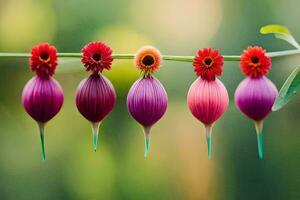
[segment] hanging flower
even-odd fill
[[[37,74],[32,79],[28,81],[23,90],[22,97],[22,103],[27,113],[35,120],[36,120],[39,126],[42,149],[42,160],[45,160],[44,135],[44,129],[45,123],[54,117],[60,110],[62,106],[64,98],[62,87],[60,85],[52,76],[54,74],[57,64],[57,51],[55,47],[50,45],[47,43],[43,43],[33,47],[31,51],[30,64],[31,70]]]
[[[87,71],[91,71],[92,74],[87,78],[81,81],[77,89],[76,94],[76,104],[79,111],[92,125],[93,135],[93,147],[95,152],[97,148],[99,127],[101,123],[104,119],[112,110],[115,104],[116,98],[116,94],[113,86],[109,80],[104,76],[100,73],[105,69],[109,70],[113,61],[112,56],[112,51],[110,47],[103,43],[99,42],[92,42],[85,46],[82,50],[83,55],[82,58],[82,62]]]
[[[94,74],[98,74],[104,70],[102,69],[110,70],[113,59],[112,56],[112,50],[110,47],[103,43],[99,42],[91,42],[82,49],[82,54],[83,52],[82,58],[81,60],[85,67],[87,71],[91,71]]]
[[[161,65],[162,60],[160,52],[155,48],[151,46],[146,46],[142,48],[136,53],[134,61],[137,68],[141,71],[146,75],[153,73],[158,70],[158,69]]]
[[[143,127],[145,139],[145,150],[144,157],[146,158],[148,154],[149,150],[150,142],[150,130],[153,125],[158,121],[159,121],[166,111],[167,107],[168,97],[166,92],[163,86],[158,79],[157,79],[151,74],[154,72],[160,67],[161,61],[161,55],[159,51],[153,47],[147,46],[142,48],[136,53],[135,58],[135,63],[138,69],[142,70],[143,77],[137,80],[132,86],[129,91],[127,98],[127,107],[129,112],[134,119]]]
[[[216,75],[217,76],[221,76],[222,74],[222,67],[224,63],[223,58],[223,56],[219,54],[218,50],[213,50],[210,48],[205,48],[203,49],[198,51],[198,55],[194,58],[193,67],[194,65],[194,71],[196,72],[197,76],[201,77],[207,80],[215,80]]]
[[[199,77],[193,83],[188,91],[187,100],[188,105],[193,116],[203,123],[206,129],[206,137],[208,148],[208,157],[210,160],[211,154],[211,139],[212,127],[215,122],[223,115],[226,110],[228,106],[229,100],[228,94],[226,89],[222,82],[215,77],[222,75],[223,57],[218,52],[218,50],[213,50],[209,48],[206,48],[198,51],[198,55],[194,59],[193,65],[196,73]]]
[[[256,77],[260,77],[266,75],[271,68],[271,61],[270,57],[266,55],[266,51],[261,47],[255,46],[254,47],[250,46],[245,50],[241,56],[240,66],[243,73],[247,76]]]
[[[237,88],[235,94],[235,102],[240,111],[253,120],[255,124],[257,135],[258,146],[258,150],[259,158],[263,160],[263,135],[262,131],[263,127],[263,121],[266,117],[271,111],[276,98],[278,94],[276,86],[265,76],[271,68],[271,60],[263,48],[255,46],[256,47],[249,47],[245,50],[241,56],[241,61],[240,63],[241,71],[248,77],[242,81]]]

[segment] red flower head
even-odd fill
[[[108,46],[105,44],[98,41],[94,42],[92,42],[86,45],[82,50],[83,55],[81,60],[84,65],[87,71],[91,71],[93,74],[97,74],[105,69],[110,70],[113,59],[112,56],[112,49]]]
[[[55,47],[50,45],[47,43],[42,43],[33,47],[31,50],[30,62],[31,70],[36,72],[37,75],[42,76],[51,76],[53,75],[57,65],[57,51]]]
[[[155,48],[151,46],[145,46],[138,50],[135,55],[135,59],[134,61],[138,69],[142,71],[143,73],[147,75],[154,72],[160,67],[162,60],[160,52]]]
[[[241,56],[240,66],[243,73],[248,76],[254,77],[258,77],[266,75],[271,68],[271,61],[270,57],[266,54],[266,52],[262,47],[256,46],[250,46],[245,50]]]
[[[219,54],[218,50],[213,50],[210,48],[205,48],[203,49],[198,51],[198,55],[194,57],[193,67],[194,65],[194,70],[199,77],[200,75],[203,79],[210,80],[215,80],[215,76],[221,76],[222,74],[222,67],[224,63],[223,60],[223,56]]]

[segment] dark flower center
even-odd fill
[[[94,61],[95,60],[97,62],[99,62],[101,59],[101,55],[99,53],[95,53],[92,57]]]
[[[43,61],[47,61],[49,58],[49,56],[47,52],[44,52],[40,54],[39,58]]]
[[[258,64],[259,62],[259,58],[255,56],[253,57],[251,57],[251,62],[254,64]]]
[[[142,59],[142,63],[146,66],[150,66],[154,64],[154,60],[153,56],[149,55],[148,55],[144,56],[144,58]]]
[[[211,67],[211,65],[213,61],[211,58],[206,58],[204,61],[204,62],[206,66],[207,67]]]

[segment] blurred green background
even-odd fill
[[[144,145],[142,130],[129,115],[126,108],[126,95],[131,85],[140,75],[131,61],[115,60],[111,71],[104,73],[114,84],[118,97],[116,107],[103,123],[100,130],[100,143],[95,154],[92,149],[92,137],[90,125],[78,112],[74,102],[75,90],[81,79],[88,76],[78,59],[60,59],[60,65],[55,77],[64,88],[65,100],[62,111],[46,125],[46,162],[41,161],[39,137],[36,124],[25,112],[20,101],[23,86],[33,75],[28,67],[28,59],[0,59],[0,200],[47,200],[60,199],[69,200],[126,199],[203,199],[207,200],[240,199],[246,200],[261,199],[295,200],[300,199],[300,154],[299,130],[300,126],[300,94],[280,111],[271,114],[265,122],[265,159],[261,162],[257,156],[257,148],[255,131],[252,122],[238,111],[233,102],[233,94],[238,84],[244,77],[239,70],[237,62],[225,62],[223,80],[230,94],[230,105],[223,118],[216,123],[213,133],[213,151],[212,160],[208,161],[203,126],[191,116],[186,103],[186,95],[189,87],[196,78],[190,63],[166,62],[156,75],[164,85],[169,95],[169,105],[166,115],[152,129],[150,156],[145,161],[143,157]],[[300,41],[299,11],[300,0],[239,0],[112,0],[108,1],[100,0],[0,0],[0,52],[29,52],[31,47],[40,42],[49,42],[57,47],[60,52],[79,52],[84,45],[95,40],[103,41],[112,47],[115,53],[133,53],[142,45],[155,45],[163,54],[186,55],[195,55],[198,49],[206,47],[219,48],[222,54],[239,54],[249,45],[258,44],[270,51],[275,51],[293,48],[283,41],[259,34],[259,28],[264,25],[274,23],[287,26]],[[300,63],[300,56],[292,56],[273,60],[273,68],[268,76],[280,88],[290,72]]]

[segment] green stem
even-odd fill
[[[188,62],[193,62],[194,58],[194,56],[184,56],[166,55],[162,55],[163,60],[171,61]],[[273,52],[269,52],[268,55],[272,58],[281,57],[300,54],[300,50],[296,49],[298,50],[289,50]],[[30,57],[30,53],[1,53],[0,51],[0,58],[26,58]],[[80,53],[58,53],[58,57],[67,58],[79,58],[83,55]],[[111,56],[115,59],[134,59],[134,54],[114,54]],[[237,55],[224,55],[224,61],[239,61],[241,56]]]
[[[300,54],[300,49],[295,49],[297,50],[287,50],[283,51],[271,52],[267,53],[271,58],[280,57],[294,55]]]
[[[44,130],[45,124],[40,122],[38,124],[40,136],[41,145],[42,153],[42,159],[44,162],[45,158],[45,151],[44,136]]]
[[[98,141],[99,127],[101,123],[102,122],[92,122],[92,126],[93,138],[93,148],[96,153]]]
[[[208,158],[210,161],[211,157],[211,147],[212,149],[211,144],[211,139],[212,129],[212,125],[207,125],[205,126],[206,132],[206,138],[207,144]]]
[[[193,62],[194,58],[193,56],[180,56],[166,55],[162,55],[163,60],[173,61],[186,62]]]
[[[151,127],[143,127],[144,133],[145,144],[144,159],[146,159],[148,155],[149,151],[150,143],[150,131]]]
[[[255,126],[257,135],[257,139],[258,151],[259,159],[262,160],[263,158],[264,151],[263,150],[263,121],[255,121]]]

